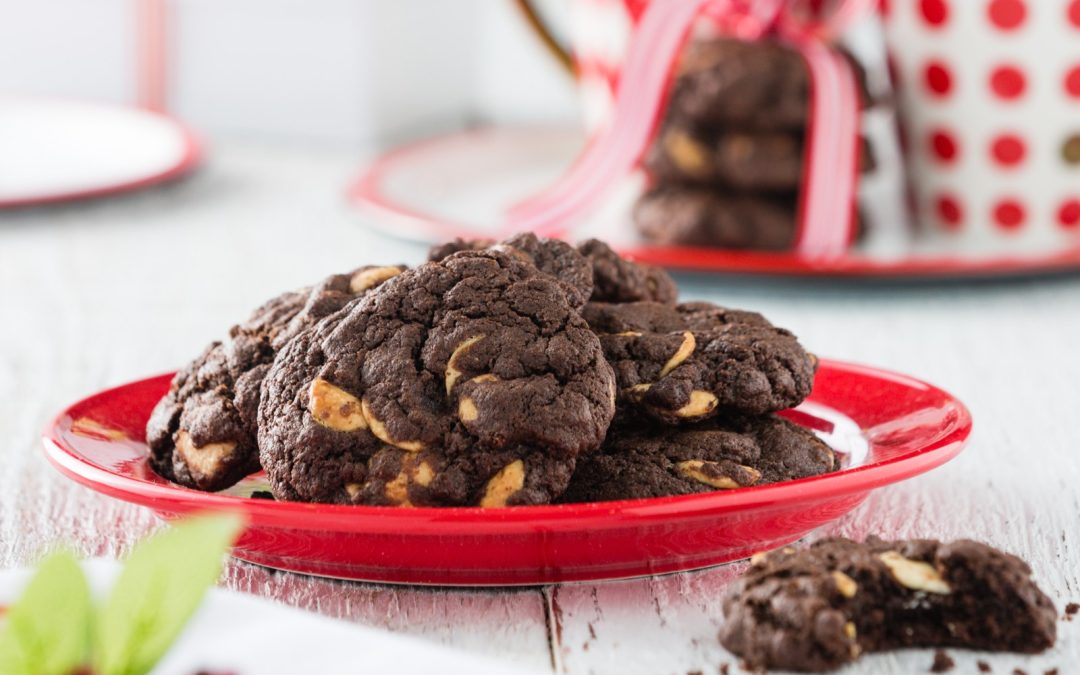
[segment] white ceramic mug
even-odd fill
[[[1080,0],[893,0],[882,5],[891,60],[900,100],[908,170],[918,222],[946,248],[975,254],[1048,253],[1080,245]]]

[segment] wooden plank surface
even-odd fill
[[[384,239],[358,226],[359,218],[342,204],[341,192],[356,164],[344,154],[271,151],[230,145],[217,149],[207,170],[180,185],[89,205],[0,213],[0,568],[31,563],[44,549],[64,544],[85,555],[118,556],[158,524],[148,512],[90,493],[54,473],[39,455],[38,432],[57,408],[92,391],[176,367],[266,296],[366,262],[418,262],[424,247]],[[975,284],[899,285],[749,281],[683,276],[684,296],[757,309],[794,330],[820,355],[884,366],[924,378],[955,393],[973,409],[977,428],[970,448],[950,465],[916,480],[875,493],[856,512],[818,534],[975,537],[1023,555],[1059,606],[1080,599],[1080,442],[1076,428],[1080,400],[1080,279],[1074,277]],[[721,621],[720,596],[739,566],[638,580],[514,590],[461,590],[408,588],[317,580],[233,562],[224,581],[227,586],[342,618],[484,653],[546,673],[713,673],[734,660],[715,640]],[[1076,623],[1061,623],[1059,648],[1041,657],[969,655],[953,650],[960,672],[974,672],[974,659],[986,659],[997,672],[1080,671],[1080,638]],[[866,658],[849,672],[924,672],[932,659],[929,650]]]

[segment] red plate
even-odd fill
[[[497,510],[474,508],[406,509],[279,502],[244,497],[263,480],[257,475],[225,493],[204,493],[173,485],[155,475],[148,467],[144,428],[151,409],[166,390],[171,376],[160,376],[108,390],[77,403],[60,413],[44,434],[46,456],[63,474],[99,492],[149,507],[166,519],[201,510],[224,509],[245,513],[249,522],[232,555],[255,563],[308,574],[396,583],[471,585],[530,584],[629,577],[693,569],[735,560],[794,541],[817,527],[838,518],[860,504],[871,490],[930,470],[958,454],[969,436],[972,421],[966,408],[948,393],[912,378],[857,365],[822,360],[811,399],[786,415],[820,433],[844,458],[845,469],[829,475],[778,484],[688,496],[574,505],[515,507]]]
[[[486,128],[453,133],[400,146],[376,158],[349,187],[348,199],[365,214],[364,223],[392,236],[434,243],[460,237],[506,236],[502,223],[507,210],[521,199],[550,185],[571,163],[583,144],[580,131],[552,128]],[[1048,252],[966,254],[937,249],[928,242],[909,242],[885,247],[891,254],[886,256],[856,249],[843,256],[825,260],[809,260],[791,253],[764,253],[701,247],[655,247],[641,241],[634,233],[629,212],[642,177],[633,175],[613,191],[611,202],[571,232],[551,232],[574,240],[597,236],[638,260],[673,268],[720,273],[844,278],[923,279],[1018,276],[1080,270],[1080,240],[1074,247]]]

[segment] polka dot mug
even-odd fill
[[[891,69],[898,92],[913,205],[920,225],[947,248],[978,253],[1042,253],[1080,245],[1080,0],[882,0]]]

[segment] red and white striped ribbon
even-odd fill
[[[611,122],[594,136],[585,150],[568,172],[548,189],[511,208],[504,230],[555,233],[589,209],[610,187],[638,163],[654,133],[662,111],[671,72],[694,21],[704,12],[717,23],[722,33],[745,39],[760,39],[773,32],[796,48],[807,62],[812,88],[796,246],[796,251],[806,259],[819,259],[843,255],[853,237],[853,217],[858,164],[859,103],[857,85],[849,62],[824,44],[823,38],[838,34],[849,22],[871,8],[873,0],[840,0],[825,20],[801,21],[791,9],[795,3],[782,0],[652,0],[641,15],[631,40],[619,82]]]

